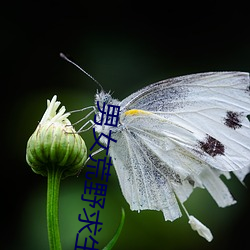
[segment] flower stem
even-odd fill
[[[47,222],[48,236],[50,248],[50,250],[61,250],[60,234],[59,227],[59,192],[61,176],[63,171],[58,166],[54,166],[49,168],[48,167],[48,172],[47,193]]]

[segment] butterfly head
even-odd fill
[[[105,103],[107,105],[111,104],[112,105],[119,105],[119,101],[113,98],[112,97],[110,93],[111,92],[106,92],[102,90],[99,93],[98,89],[97,92],[95,96],[95,105],[97,108],[97,102],[99,102],[99,107],[103,108],[103,103]]]

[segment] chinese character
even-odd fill
[[[77,233],[76,239],[75,246],[74,250],[80,249],[87,250],[100,250],[96,248],[94,248],[95,244],[98,244],[99,242],[95,240],[92,236],[89,236],[89,237],[92,241],[92,245],[91,249],[90,247],[87,247],[87,239],[89,238],[85,237],[85,240],[83,248],[82,246],[78,246],[77,243],[78,243],[79,233]]]
[[[94,190],[95,190],[94,195],[105,196],[106,196],[107,189],[107,185],[105,184],[95,183],[95,187],[93,187],[93,182],[90,182],[90,186],[87,186],[87,180],[85,180],[84,190],[84,194],[86,194],[86,190],[89,189],[89,194],[91,194],[91,191]]]
[[[107,157],[104,157],[104,159],[100,159],[96,160],[93,158],[92,159],[91,153],[89,156],[92,161],[97,162],[96,166],[90,165],[88,163],[87,167],[91,168],[96,169],[95,172],[89,171],[86,172],[86,178],[90,180],[93,179],[88,175],[95,175],[96,179],[98,176],[98,174],[100,165],[102,165],[102,169],[101,180],[104,180],[104,175],[106,175],[106,180],[104,181],[108,182],[108,177],[111,176],[110,171],[110,166],[112,166],[111,161],[112,157],[109,157],[109,162],[106,163]]]
[[[117,126],[119,119],[120,106],[119,106],[108,104],[107,112],[105,112],[105,108],[106,104],[105,102],[103,103],[102,110],[101,109],[99,103],[99,101],[97,101],[97,105],[98,109],[99,110],[101,114],[100,121],[97,121],[96,116],[95,114],[94,119],[94,123],[98,125],[102,125],[103,123],[104,116],[106,113],[106,119],[104,125],[117,127]]]
[[[110,105],[108,105],[107,115],[106,116],[106,120],[104,124],[105,125],[117,127],[119,119],[120,106]]]
[[[82,230],[86,228],[88,228],[89,232],[92,233],[92,231],[90,227],[90,226],[95,225],[94,231],[94,235],[96,235],[97,227],[97,225],[103,225],[103,223],[98,221],[99,217],[99,212],[100,212],[98,209],[97,213],[94,213],[89,216],[92,217],[95,215],[96,215],[96,220],[94,221],[89,220],[89,218],[85,209],[84,207],[83,209],[86,219],[84,220],[85,219],[81,219],[81,214],[79,214],[78,219],[80,222],[84,222],[88,223],[88,224],[81,228],[78,232],[81,233]],[[100,228],[99,227],[98,232],[100,232],[102,228]]]
[[[103,210],[105,202],[105,198],[101,198],[97,200],[97,196],[95,194],[94,199],[94,200],[89,199],[85,199],[84,196],[84,194],[82,194],[81,199],[84,201],[92,202],[92,204],[89,204],[90,207],[95,208],[95,205],[98,204]],[[102,200],[102,204],[100,203]]]
[[[93,133],[94,131],[93,135],[94,133],[95,142],[90,149],[91,150],[93,149],[96,144],[98,144],[98,145],[106,150],[106,155],[108,155],[108,150],[110,145],[110,141],[116,142],[118,141],[112,138],[111,137],[111,132],[112,132],[110,129],[109,134],[110,135],[107,135],[103,133],[100,134],[98,138],[96,138],[95,129],[94,127],[93,129]],[[101,144],[100,143],[99,141],[102,136],[106,137],[104,138],[106,139],[103,139],[107,141],[106,145],[107,143],[107,146],[105,146]]]

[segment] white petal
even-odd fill
[[[65,105],[60,108],[58,112],[57,111],[57,110],[62,102],[57,101],[57,97],[58,96],[54,95],[51,101],[47,100],[47,108],[40,122],[40,124],[43,124],[47,122],[59,122],[67,125],[71,125],[70,121],[66,118],[71,114],[69,113],[65,113],[66,111]]]
[[[203,237],[209,242],[213,239],[213,236],[210,230],[198,220],[193,216],[191,216],[193,215],[189,216],[189,223],[192,229],[198,232],[199,235]]]
[[[53,110],[56,102],[57,97],[58,96],[54,95],[51,101],[51,103],[48,99],[47,102],[47,108],[40,122],[40,123],[44,123],[46,122],[53,117],[52,113],[56,111]]]

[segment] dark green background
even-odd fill
[[[93,81],[58,56],[60,52],[70,55],[79,65],[101,82],[105,90],[114,90],[113,96],[121,100],[138,89],[150,83],[170,77],[199,72],[226,70],[250,71],[249,19],[246,6],[234,4],[220,7],[214,1],[193,6],[188,5],[151,2],[119,1],[113,2],[97,2],[71,1],[67,3],[57,1],[34,3],[19,1],[1,7],[1,116],[2,149],[1,196],[1,243],[4,249],[48,250],[45,207],[46,197],[46,178],[33,173],[25,161],[26,142],[36,127],[46,107],[46,100],[56,94],[68,111],[92,105],[97,86]],[[199,219],[211,229],[214,239],[210,244],[190,229],[185,216],[173,222],[165,222],[161,212],[153,211],[132,212],[123,197],[113,168],[109,182],[105,208],[101,211],[100,220],[104,223],[102,231],[99,233],[100,249],[110,240],[119,224],[122,206],[126,211],[125,225],[120,238],[114,249],[225,249],[233,245],[241,249],[248,249],[249,225],[249,189],[244,187],[234,178],[226,183],[239,203],[229,208],[219,208],[205,190],[196,190],[186,204],[188,211]],[[63,250],[73,249],[77,231],[83,226],[78,220],[78,215],[87,204],[82,202],[80,197],[83,192],[84,170],[80,177],[71,177],[62,181],[60,196],[60,224]],[[94,142],[92,132],[82,134],[89,148]],[[246,186],[250,187],[250,178],[246,177]],[[72,122],[79,118],[72,115]]]

